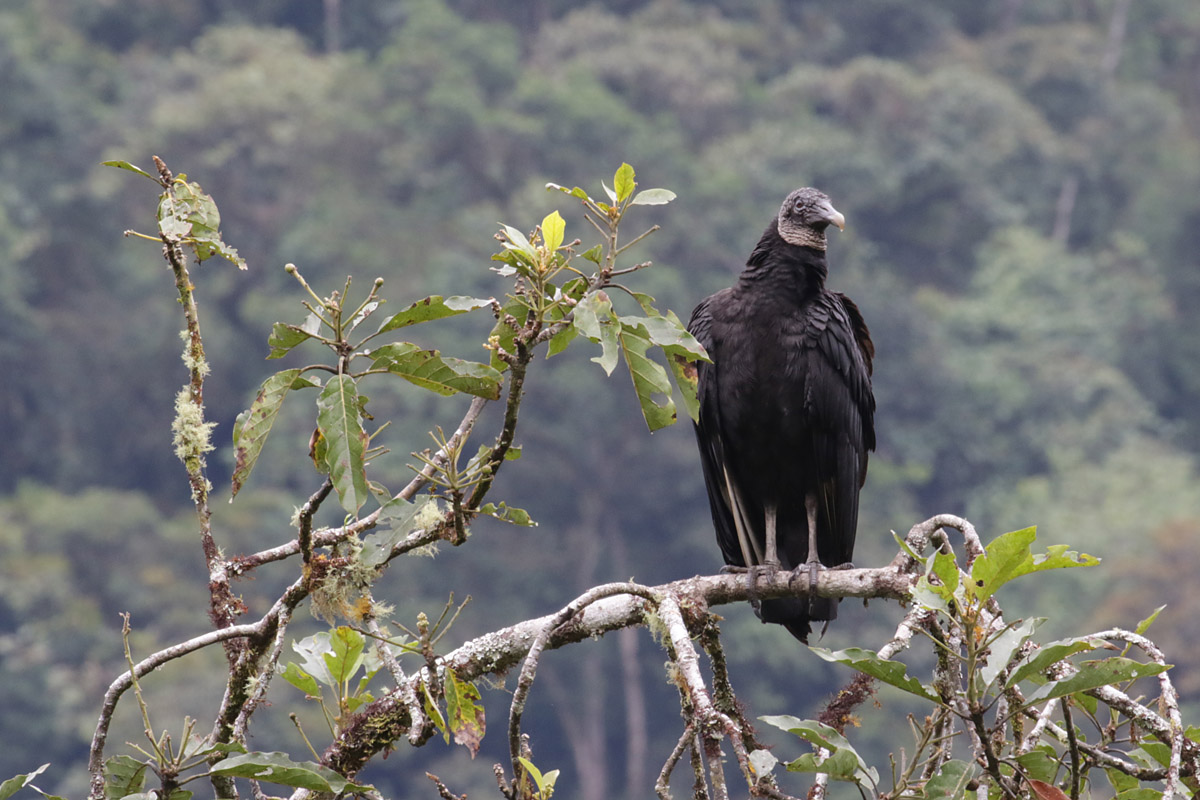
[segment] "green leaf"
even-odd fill
[[[291,647],[302,659],[302,663],[299,669],[316,681],[337,691],[339,686],[324,657],[332,650],[331,635],[329,631],[321,631],[301,640],[292,642]],[[320,696],[319,686],[318,691],[312,696]],[[297,686],[307,693],[308,689]]]
[[[818,748],[823,748],[829,752],[829,757],[822,758],[814,754],[807,754],[786,764],[788,771],[799,772],[816,772],[828,774],[833,779],[868,785],[873,792],[878,783],[878,773],[865,762],[845,737],[831,727],[812,720],[802,720],[790,715],[759,717],[766,723],[798,736]]]
[[[601,344],[602,351],[600,356],[590,359],[599,364],[610,376],[618,361],[620,345],[618,335],[619,324],[613,311],[611,301],[605,292],[599,291],[587,295],[575,306],[573,324],[579,332],[591,341]]]
[[[503,243],[505,248],[515,250],[531,258],[535,257],[535,250],[524,233],[517,229],[507,225],[502,225],[503,232],[505,240]]]
[[[1115,800],[1160,800],[1163,796],[1163,792],[1149,787],[1137,787],[1123,791],[1116,795]]]
[[[941,703],[939,695],[933,688],[908,675],[905,663],[880,658],[874,651],[858,648],[849,648],[833,652],[819,647],[809,647],[815,654],[826,661],[844,664],[858,671],[876,678],[888,684],[935,703]]]
[[[975,777],[977,770],[975,766],[967,762],[956,760],[951,760],[944,763],[935,774],[926,782],[923,793],[925,800],[956,800],[967,796],[966,789],[971,780]]]
[[[290,390],[315,386],[314,382],[300,377],[301,369],[290,369],[274,374],[262,384],[250,408],[238,415],[233,429],[233,441],[235,448],[235,468],[233,472],[231,500],[239,491],[251,473],[274,423],[285,397]]]
[[[576,326],[570,324],[565,326],[551,337],[548,343],[547,353],[546,358],[549,358],[565,350],[578,334]]]
[[[213,774],[253,779],[316,792],[339,794],[347,791],[358,792],[371,791],[373,787],[352,783],[329,768],[310,762],[293,762],[286,753],[278,752],[265,753],[253,752],[227,758],[211,768]]]
[[[581,253],[582,257],[598,265],[600,265],[602,261],[602,246],[598,244]]]
[[[614,175],[614,183],[615,195],[614,202],[619,203],[624,202],[633,192],[636,186],[634,168],[627,163],[623,163]]]
[[[528,777],[532,778],[537,788],[536,799],[541,800],[548,800],[552,794],[559,773],[558,769],[549,771],[544,774],[529,760],[524,757],[518,757],[519,762],[526,772]]]
[[[1128,790],[1137,788],[1140,784],[1139,779],[1114,768],[1109,767],[1104,770],[1114,791],[1118,797],[1123,792]]]
[[[955,595],[959,587],[959,572],[957,562],[952,553],[944,553],[939,550],[926,559],[926,574],[919,578],[913,592],[913,601],[951,616],[951,603],[958,603]],[[940,579],[935,583],[929,579],[930,574]]]
[[[342,506],[349,513],[356,514],[369,495],[365,472],[364,454],[369,440],[361,425],[359,397],[355,380],[346,374],[331,378],[319,396],[317,425],[326,442],[325,462]]]
[[[985,686],[990,686],[1008,664],[1018,650],[1032,635],[1034,631],[1045,619],[1039,618],[1031,618],[1017,624],[1011,624],[990,642],[988,649],[987,662],[981,669],[980,674]]]
[[[676,194],[669,190],[661,188],[646,189],[636,195],[631,202],[632,205],[661,205],[669,203],[676,198]]]
[[[441,395],[448,395],[461,392],[491,400],[499,399],[502,378],[499,372],[490,365],[441,356],[437,350],[425,350],[412,343],[402,342],[382,346],[369,354],[373,359],[372,369],[384,369],[403,378],[416,385]]]
[[[1139,662],[1123,657],[1112,657],[1106,659],[1084,662],[1078,665],[1079,671],[1075,674],[1062,680],[1050,682],[1031,693],[1027,698],[1027,703],[1031,705],[1067,695],[1135,679],[1157,675],[1167,670],[1170,666]]]
[[[644,418],[651,432],[674,424],[677,418],[675,405],[671,397],[671,385],[665,369],[646,355],[651,343],[644,326],[621,324],[619,339],[624,357],[631,376]],[[663,396],[659,401],[655,396]]]
[[[415,528],[414,521],[430,502],[435,502],[431,496],[423,495],[413,502],[400,498],[394,498],[385,504],[378,519],[378,526],[373,534],[364,538],[359,558],[363,564],[374,568],[385,563],[393,547],[403,539]]]
[[[296,346],[308,339],[317,337],[322,323],[319,317],[314,313],[310,313],[303,325],[297,326],[284,323],[275,323],[268,339],[268,344],[271,349],[267,359],[276,359],[285,355]]]
[[[769,750],[761,749],[757,749],[750,753],[748,760],[755,776],[762,777],[770,774],[779,762],[777,757],[772,754]]]
[[[1029,677],[1040,675],[1052,665],[1079,652],[1092,650],[1103,645],[1103,640],[1086,637],[1074,637],[1046,644],[1034,651],[1019,665],[1011,673],[1006,683],[1006,687],[1013,686]]]
[[[1025,776],[1050,783],[1054,781],[1059,767],[1058,755],[1051,745],[1042,744],[1023,754],[1016,756],[1016,761],[1022,766]]]
[[[473,759],[478,751],[486,728],[484,707],[479,703],[480,697],[479,691],[472,683],[459,680],[453,670],[447,669],[445,685],[447,708],[447,723],[456,743],[465,746]]]
[[[576,198],[583,200],[589,200],[590,198],[584,190],[577,186],[570,189],[560,185],[552,183],[546,183],[546,190],[557,190]]]
[[[101,161],[101,165],[127,170],[143,176],[153,181],[157,184],[159,183],[158,179],[152,175],[127,161],[120,160]],[[1,796],[0,800],[4,800]]]
[[[332,631],[329,639],[330,650],[322,655],[330,674],[339,685],[346,686],[364,663],[365,640],[362,634],[346,626],[339,626]]]
[[[141,793],[144,789],[147,773],[149,769],[148,765],[138,761],[127,755],[118,755],[106,760],[103,771],[105,783],[104,792],[106,800],[117,800],[131,794]]]
[[[245,260],[230,246],[223,241],[219,232],[220,216],[217,206],[210,195],[204,193],[198,183],[184,181],[180,178],[175,181],[166,204],[160,206],[160,230],[173,238],[182,239],[193,248],[198,261],[202,262],[215,255],[221,255],[244,271],[247,267]]]
[[[1157,607],[1150,616],[1140,621],[1135,629],[1136,634],[1143,635],[1154,622],[1160,614],[1167,606],[1166,605],[1162,605]]]
[[[698,384],[694,360],[710,361],[702,345],[686,330],[684,325],[671,310],[664,317],[652,306],[653,298],[641,293],[635,293],[635,297],[649,316],[642,317],[623,316],[618,319],[624,326],[642,326],[650,341],[662,348],[675,385],[679,387],[685,409],[693,421],[698,420],[699,408],[697,392]]]
[[[17,791],[27,785],[40,774],[49,767],[49,763],[45,763],[35,770],[31,772],[17,775],[0,783],[0,800],[6,800],[10,797]]]
[[[496,322],[489,336],[489,342],[493,342],[502,350],[507,353],[515,353],[515,340],[516,332],[513,327],[505,322],[505,316],[511,316],[516,320],[519,327],[525,320],[528,309],[518,298],[510,296],[504,304],[499,318]],[[498,372],[505,372],[508,368],[508,364],[495,352],[491,352],[490,365]]]
[[[541,225],[542,236],[545,247],[551,252],[555,251],[562,245],[565,235],[565,221],[556,209],[555,211],[543,218]]]
[[[424,709],[426,714],[438,730],[443,733],[447,745],[450,740],[450,733],[446,725],[446,721],[439,709],[426,684],[423,681],[421,685],[424,695]]]
[[[527,511],[519,508],[507,506],[502,500],[498,505],[490,502],[480,508],[479,512],[518,526],[536,527],[538,523],[531,518]]]
[[[492,300],[488,299],[460,296],[445,297],[434,295],[418,301],[384,320],[377,332],[379,334],[420,323],[454,316],[490,306]]]
[[[1093,566],[1099,563],[1099,559],[1086,554],[1078,554],[1067,549],[1067,545],[1050,545],[1045,554],[1031,554],[1030,546],[1036,537],[1036,528],[1031,527],[1001,535],[988,544],[985,555],[976,559],[971,570],[971,591],[980,602],[986,601],[1004,584],[1023,575],[1047,570],[1072,567]]]
[[[280,675],[286,681],[310,697],[318,699],[321,695],[321,690],[315,678],[306,672],[293,662],[289,662]]]

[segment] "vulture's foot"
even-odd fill
[[[761,609],[761,600],[758,590],[758,582],[763,579],[770,580],[778,571],[780,567],[776,564],[757,564],[746,568],[747,582],[747,592],[749,601],[757,616],[762,618]]]

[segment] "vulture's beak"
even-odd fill
[[[822,216],[827,222],[834,225],[840,230],[844,230],[845,224],[845,218],[843,214],[834,209],[830,203],[824,202],[822,205]]]

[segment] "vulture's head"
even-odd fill
[[[826,248],[825,230],[831,223],[844,230],[845,217],[833,207],[828,196],[816,189],[809,187],[794,190],[782,204],[778,216],[778,230],[781,238],[793,245],[810,247],[822,250]]]

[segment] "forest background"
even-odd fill
[[[502,293],[488,266],[498,222],[517,224],[561,207],[570,231],[581,219],[545,182],[589,187],[628,160],[644,185],[671,188],[679,199],[648,216],[664,228],[644,243],[649,292],[680,315],[732,279],[786,192],[802,184],[823,188],[848,220],[831,238],[831,285],[859,302],[877,343],[878,447],[863,494],[856,563],[881,566],[896,550],[891,534],[937,512],[963,514],[990,536],[1036,523],[1043,543],[1065,542],[1106,559],[1099,569],[1069,571],[1008,602],[1009,615],[1055,608],[1057,625],[1131,626],[1166,602],[1154,633],[1174,664],[1185,710],[1200,710],[1200,590],[1193,579],[1200,556],[1200,324],[1200,6],[1191,0],[685,2],[632,0],[582,6],[562,0],[270,0],[263,3],[27,0],[0,9],[0,581],[0,778],[52,761],[41,787],[66,795],[84,792],[86,748],[104,689],[122,665],[119,611],[130,611],[140,654],[205,629],[205,581],[185,474],[170,450],[172,396],[184,378],[169,277],[152,245],[121,238],[125,228],[147,228],[153,202],[143,183],[98,162],[160,155],[217,198],[225,237],[251,264],[248,272],[202,266],[197,277],[213,372],[205,399],[221,445],[209,462],[218,487],[229,483],[232,423],[268,372],[266,339],[275,320],[300,321],[300,289],[282,268],[292,261],[322,290],[381,277],[396,308],[426,295]],[[471,546],[392,566],[392,602],[411,617],[473,594],[451,637],[457,640],[556,609],[590,585],[633,577],[650,584],[717,570],[719,560],[688,423],[649,435],[624,377],[607,380],[585,353],[568,352],[532,374],[519,460],[496,489],[539,521],[535,528],[479,523]],[[543,664],[544,693],[526,717],[543,731],[538,763],[563,767],[560,792],[587,798],[640,796],[675,739],[677,700],[643,631],[557,653]],[[726,609],[732,679],[755,713],[810,715],[846,676],[743,608]],[[314,487],[304,450],[314,422],[309,406],[286,407],[253,481],[231,506],[219,502],[214,525],[227,551],[260,549]],[[454,774],[456,789],[488,792],[495,737],[476,760],[434,741],[420,752],[398,751],[363,775],[397,798],[430,796],[423,770]],[[222,674],[216,654],[179,663],[145,682],[152,707],[162,720],[197,714],[219,698]],[[437,419],[432,401],[416,390],[372,396],[373,411],[396,421],[389,467],[399,483]],[[898,608],[847,602],[822,644],[839,648],[881,639],[900,617]],[[466,322],[436,344],[476,360],[487,330]],[[302,749],[287,721],[259,727],[258,749]],[[888,753],[896,731],[875,724],[852,735],[862,749]],[[239,587],[252,609],[279,587],[249,582]],[[277,684],[274,703],[302,706],[299,692]],[[904,701],[882,692],[879,699],[902,725]],[[139,724],[130,714],[112,739],[135,739]],[[485,691],[490,721],[508,702]]]

